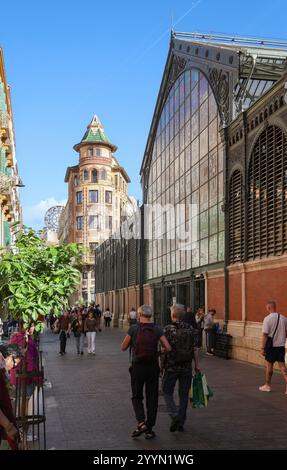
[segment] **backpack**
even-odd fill
[[[157,358],[158,350],[158,337],[155,331],[154,324],[149,323],[145,324],[139,324],[136,339],[135,345],[133,349],[134,355],[137,361],[146,362],[151,362]]]
[[[194,335],[192,329],[187,327],[185,328],[179,328],[177,324],[175,329],[177,329],[176,333],[175,340],[172,345],[174,352],[174,357],[176,364],[188,363],[191,362],[194,357]]]

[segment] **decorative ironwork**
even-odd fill
[[[242,174],[240,170],[235,170],[232,176],[230,184],[229,201],[229,258],[231,264],[238,262],[243,262],[244,254],[244,212],[242,178]]]
[[[218,105],[221,121],[221,125],[224,127],[228,125],[230,119],[230,115],[229,84],[229,78],[228,73],[221,69],[213,68],[209,70],[209,81],[212,88]]]
[[[58,232],[58,231],[60,227],[60,219],[63,209],[64,211],[64,206],[57,205],[59,206],[54,206],[52,207],[46,212],[44,220],[47,228],[52,231]]]
[[[165,96],[167,96],[170,90],[180,74],[184,71],[187,63],[187,61],[185,58],[174,55],[168,79]]]
[[[249,166],[248,181],[248,255],[248,260],[270,256],[282,255],[287,249],[287,139],[285,133],[279,128],[275,126],[268,126],[261,134],[257,141],[253,150]]]

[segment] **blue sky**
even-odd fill
[[[43,224],[43,212],[57,201],[65,201],[67,189],[64,179],[66,167],[77,163],[77,155],[72,148],[81,138],[93,114],[98,114],[111,141],[119,147],[116,155],[131,177],[130,194],[141,199],[139,171],[169,45],[171,16],[178,31],[223,32],[234,35],[249,35],[287,39],[286,22],[287,4],[280,0],[267,1],[245,0],[235,3],[225,0],[154,0],[136,1],[129,0],[100,2],[96,0],[64,0],[34,1],[12,0],[1,6],[0,44],[3,49],[8,82],[11,86],[17,149],[17,157],[21,175],[26,186],[21,192],[25,223],[40,228]]]

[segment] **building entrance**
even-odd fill
[[[204,308],[205,304],[205,280],[202,275],[199,279],[195,278],[193,281],[193,311],[195,312],[200,308]]]
[[[178,287],[177,303],[184,305],[185,307],[186,308],[191,306],[190,303],[190,283],[187,283],[183,284],[179,284]]]
[[[164,307],[162,317],[162,325],[164,326],[169,323],[171,319],[170,314],[170,308],[173,304],[175,297],[175,285],[164,286]]]

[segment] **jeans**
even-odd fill
[[[185,369],[187,370],[175,371],[166,371],[163,378],[163,391],[166,404],[169,415],[173,418],[178,417],[180,421],[180,425],[183,426],[186,419],[186,412],[188,404],[189,396],[189,391],[191,386],[192,376],[192,369]],[[174,391],[177,380],[178,382],[179,402],[179,406],[177,406],[174,400]]]
[[[147,427],[150,431],[155,424],[157,415],[158,403],[159,367],[157,361],[152,363],[133,363],[130,371],[131,375],[132,401],[134,410],[138,423],[142,422],[146,422]],[[147,419],[145,419],[145,411],[143,403],[143,389],[145,385],[146,405],[146,413]]]
[[[82,353],[84,348],[84,340],[85,336],[84,333],[81,333],[80,336],[76,336],[76,341],[77,351],[78,353]]]
[[[202,346],[202,340],[203,330],[204,329],[200,328],[198,330],[198,348],[201,348]]]
[[[60,343],[60,353],[65,353],[66,348],[67,336],[67,332],[61,329],[59,337]]]
[[[96,332],[87,332],[88,349],[88,353],[95,353],[95,348],[96,336]]]

